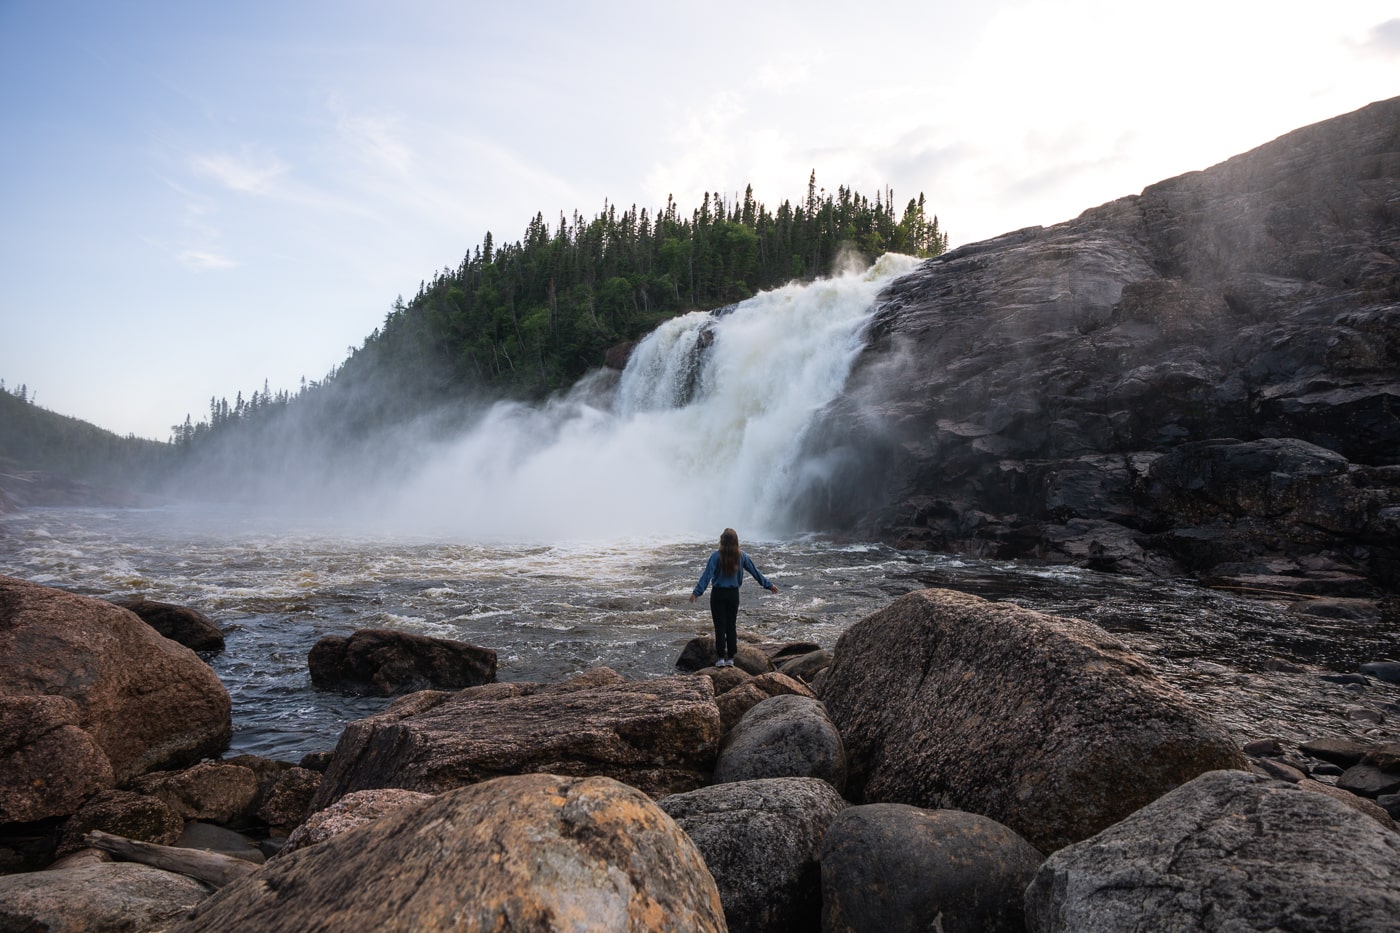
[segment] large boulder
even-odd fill
[[[451,791],[422,806],[408,809],[273,861],[254,875],[223,888],[173,930],[188,933],[304,931],[314,929],[512,931],[598,930],[625,931],[684,930],[699,933],[725,930],[720,896],[699,852],[674,821],[643,793],[606,778],[574,778],[537,774],[497,779]]]
[[[920,933],[931,929],[950,933],[1021,933],[1024,929],[1022,895],[1043,860],[1041,853],[1010,829],[982,816],[951,810],[930,811],[902,804],[874,804],[847,808],[831,822],[820,852],[823,933]]]
[[[1290,930],[1299,933],[1345,930],[1355,933],[1393,931],[1400,916],[1400,835],[1322,794],[1308,792],[1292,784],[1237,772],[1216,772],[1199,777],[1096,836],[1055,853],[1041,867],[1025,894],[1028,931],[1090,933],[1140,929]]]
[[[165,771],[148,773],[133,780],[130,785],[133,791],[156,798],[186,820],[203,820],[229,825],[243,825],[250,822],[259,799],[260,787],[258,777],[251,768],[227,762],[207,761],[179,771]]]
[[[57,852],[61,856],[87,848],[86,833],[96,830],[138,841],[162,845],[175,845],[180,838],[185,825],[182,817],[159,799],[128,791],[108,790],[92,796],[64,822]]]
[[[1184,695],[1155,676],[1143,660],[1102,629],[1080,620],[1052,616],[951,591],[931,589],[910,593],[850,627],[841,637],[822,685],[822,697],[845,743],[851,770],[846,795],[855,802],[899,802],[930,809],[957,809],[981,814],[1008,826],[1047,853],[1094,834],[1204,771],[1247,767],[1245,758],[1226,731],[1195,708]]]
[[[713,780],[716,784],[765,778],[812,777],[827,781],[839,792],[845,788],[847,776],[847,754],[840,735],[821,701],[807,696],[783,694],[762,701],[749,709],[724,738],[714,770]]]
[[[80,727],[81,711],[75,702],[62,696],[0,696],[0,772],[6,776],[0,784],[0,823],[25,823],[73,813],[88,796],[115,785],[110,761],[91,735]]]
[[[348,724],[311,806],[316,810],[355,790],[394,787],[433,793],[503,775],[534,772],[609,776],[657,796],[702,786],[710,776],[721,734],[718,711],[709,679],[684,675],[633,682],[590,674],[577,681],[557,685],[494,684],[435,698],[425,709],[406,701],[376,716]]]
[[[72,867],[0,877],[0,930],[53,933],[127,933],[131,931],[163,930],[207,897],[212,889],[193,878],[140,864],[89,862]]]
[[[491,683],[496,680],[497,656],[495,651],[463,642],[383,629],[361,629],[347,637],[327,636],[317,641],[308,654],[308,665],[313,684],[322,689],[384,696],[426,689],[459,689]]]
[[[130,612],[105,601],[71,594],[7,577],[0,577],[0,696],[64,696],[79,707],[79,725],[105,754],[118,785],[148,770],[186,765],[226,748],[232,732],[229,695],[212,670],[191,650],[163,637]]]
[[[764,779],[711,786],[662,798],[658,803],[694,841],[718,887],[730,933],[795,933],[819,928],[821,896],[819,854],[829,823],[848,805],[828,782],[813,778],[795,777]]]
[[[205,614],[189,607],[137,597],[130,597],[113,600],[114,604],[131,611],[162,635],[188,647],[197,652],[216,653],[224,650],[225,640],[222,630]]]

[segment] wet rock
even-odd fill
[[[138,864],[98,862],[68,868],[0,877],[0,929],[61,933],[163,930],[207,897],[212,889],[204,884],[186,876]]]
[[[1400,662],[1389,661],[1363,663],[1360,667],[1362,673],[1391,684],[1400,684]]]
[[[1027,930],[1087,933],[1141,929],[1283,929],[1299,931],[1391,931],[1400,912],[1400,836],[1320,793],[1238,772],[1214,772],[1197,778],[1094,837],[1056,852],[1042,865],[1025,894]]]
[[[1282,762],[1266,758],[1252,761],[1252,770],[1256,773],[1266,777],[1285,781],[1291,783],[1298,783],[1304,780],[1307,776],[1300,770]]]
[[[82,712],[74,701],[60,696],[0,696],[0,771],[6,778],[0,785],[0,823],[25,823],[73,813],[90,795],[115,785],[110,761],[91,735],[80,727]]]
[[[312,813],[289,835],[286,843],[279,852],[279,857],[342,834],[405,808],[419,806],[433,799],[434,795],[399,789],[379,789],[353,792],[341,798],[327,808]]]
[[[1379,796],[1376,800],[1377,805],[1383,808],[1392,819],[1400,819],[1400,794],[1387,794]]]
[[[847,755],[840,735],[820,701],[805,696],[779,695],[762,701],[750,709],[724,738],[714,770],[713,780],[716,784],[765,778],[812,777],[827,781],[839,792],[844,789],[847,777]]]
[[[348,724],[311,807],[318,810],[351,791],[394,786],[431,793],[508,774],[535,772],[609,776],[655,795],[693,789],[708,782],[720,738],[718,712],[709,678],[684,675],[643,681],[581,686],[570,682],[559,685],[490,685],[466,690],[419,713],[390,711]]]
[[[118,785],[150,769],[183,766],[224,749],[231,735],[230,696],[211,669],[192,651],[161,636],[131,613],[104,601],[76,595],[0,576],[0,696],[52,695],[66,697],[79,707],[79,725],[105,754]]]
[[[1176,786],[1210,769],[1247,767],[1244,758],[1227,732],[1152,673],[1144,661],[1099,627],[945,590],[923,590],[900,597],[885,609],[852,625],[841,637],[820,691],[845,744],[851,769],[847,792],[852,801],[906,803],[928,809],[953,808],[981,814],[1007,825],[1043,851],[1051,851],[1103,829]]]
[[[493,650],[461,642],[381,629],[361,629],[347,637],[329,636],[320,639],[308,653],[308,665],[313,683],[321,689],[385,696],[426,689],[454,690],[491,683],[496,679],[497,656]]]
[[[250,823],[261,791],[257,775],[248,767],[222,762],[206,761],[187,769],[176,771],[153,772],[137,778],[130,783],[131,790],[159,799],[185,820],[202,820],[233,826],[242,826]]]
[[[639,791],[605,778],[572,778],[535,774],[498,779],[448,792],[422,806],[402,811],[314,846],[276,858],[256,874],[222,889],[173,930],[189,933],[300,931],[327,927],[330,917],[352,918],[356,929],[452,929],[470,931],[563,929],[724,931],[720,894],[693,843],[659,807]]]
[[[1360,674],[1320,674],[1318,679],[1323,681],[1340,685],[1356,685],[1364,688],[1370,684],[1366,677]]]
[[[793,678],[776,671],[745,679],[743,683],[730,690],[723,691],[717,690],[717,704],[720,712],[722,733],[728,733],[747,711],[762,701],[773,696],[784,695],[804,696],[816,699],[811,690]]]
[[[308,753],[301,758],[299,765],[303,768],[321,773],[324,773],[334,755],[334,751],[320,751]]]
[[[159,799],[127,791],[108,790],[95,795],[84,803],[64,824],[57,852],[63,856],[86,847],[85,835],[93,829],[131,839],[162,845],[174,845],[179,839],[185,824],[181,816]]]
[[[694,841],[717,885],[730,933],[767,933],[819,929],[821,904],[819,853],[829,823],[847,804],[828,782],[813,778],[796,777],[755,780],[716,785],[662,798],[658,803]]]
[[[195,609],[168,603],[150,600],[140,597],[111,600],[114,604],[131,611],[162,635],[199,653],[216,653],[225,650],[225,641],[223,632],[211,618]]]
[[[952,810],[926,810],[902,804],[876,804],[847,808],[833,820],[821,848],[823,930],[844,933],[919,933],[926,930],[959,931],[1023,931],[1024,925],[1022,894],[1043,860],[1042,854],[1013,831],[984,817]]]

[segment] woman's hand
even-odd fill
[[[690,603],[694,603],[696,601],[697,597],[693,594],[692,593],[689,597],[689,601]]]
[[[774,584],[769,587],[769,591],[774,594],[777,594],[779,591],[778,585]]]

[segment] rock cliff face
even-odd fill
[[[929,262],[887,290],[845,396],[825,413],[814,443],[798,513],[811,524],[918,546],[1002,557],[1040,557],[1129,572],[1191,573],[1238,584],[1370,596],[1400,585],[1400,97],[1292,133],[1208,170],[1173,178],[1049,228],[1031,228],[961,248]]]

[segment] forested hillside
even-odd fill
[[[96,484],[148,488],[170,462],[170,445],[132,436],[122,437],[78,419],[51,412],[35,404],[26,387],[8,391],[0,382],[0,472],[44,471]]]
[[[553,225],[537,213],[518,241],[498,244],[490,233],[455,267],[441,270],[408,301],[397,299],[383,322],[325,381],[304,384],[296,395],[262,389],[246,401],[211,398],[209,419],[175,426],[175,442],[195,445],[211,434],[236,434],[234,429],[314,398],[318,421],[353,435],[418,413],[435,404],[464,396],[537,398],[570,385],[589,369],[602,365],[607,348],[639,338],[668,317],[691,310],[721,307],[783,283],[829,274],[842,251],[853,251],[868,260],[888,251],[928,257],[945,251],[948,240],[920,194],[897,211],[888,188],[872,200],[844,186],[832,194],[818,188],[814,172],[800,205],[785,201],[774,211],[755,199],[750,186],[741,198],[710,194],[686,217],[672,199],[657,211],[611,205],[589,220],[576,211]]]

